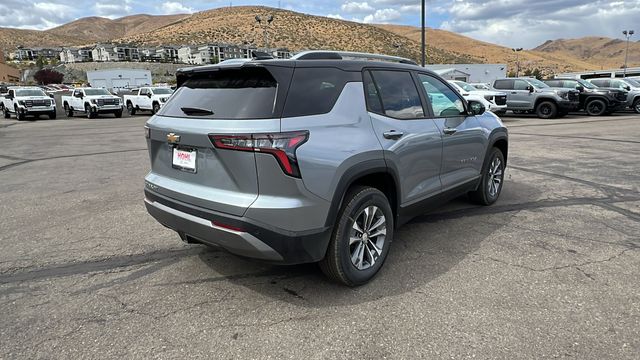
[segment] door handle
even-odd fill
[[[384,138],[389,139],[398,139],[404,135],[403,132],[399,132],[394,130],[391,130],[383,133]]]
[[[518,92],[511,92],[511,94],[518,94]]]
[[[453,128],[445,128],[443,131],[444,134],[451,135],[455,134],[457,131],[457,129]]]

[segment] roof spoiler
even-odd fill
[[[404,64],[417,65],[415,61],[405,58],[395,56],[376,54],[356,52],[334,51],[313,50],[311,51],[305,51],[297,54],[290,58],[293,60],[350,60],[354,59],[361,60],[371,60],[380,61],[395,62]]]

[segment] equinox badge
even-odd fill
[[[167,142],[171,144],[174,144],[179,143],[180,139],[180,136],[175,134],[176,133],[171,133],[167,134]]]

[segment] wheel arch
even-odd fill
[[[557,100],[551,97],[545,96],[546,97],[541,97],[537,98],[534,104],[534,110],[536,110],[541,102],[548,101],[549,101],[555,104],[557,108],[558,104]]]
[[[370,186],[379,190],[387,196],[395,218],[397,219],[399,206],[401,197],[399,178],[396,170],[388,166],[382,158],[378,160],[372,160],[356,164],[343,173],[334,191],[325,225],[332,226],[342,205],[348,190],[354,186]]]

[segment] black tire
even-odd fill
[[[15,110],[17,120],[21,121],[25,120],[26,117],[24,113],[20,112],[16,106],[14,110]]]
[[[325,257],[319,264],[323,272],[332,280],[348,286],[355,286],[362,285],[370,281],[377,273],[383,265],[388,253],[393,237],[394,223],[393,214],[387,198],[382,192],[375,188],[363,186],[357,186],[350,189],[345,196],[342,206],[337,216],[335,227]],[[367,238],[371,235],[368,230],[359,234],[353,224],[361,224],[356,227],[365,228],[360,217],[372,212],[374,213],[372,222],[385,221],[377,227],[371,226],[371,230],[379,231],[385,228],[385,235],[380,235],[374,240]],[[352,250],[357,253],[359,248],[362,254],[356,261],[363,266],[360,270],[352,261]],[[379,252],[375,250],[374,243],[382,246]],[[360,240],[350,243],[352,237]],[[365,257],[372,259],[365,264]],[[381,240],[380,236],[385,236]]]
[[[96,117],[96,114],[92,111],[90,106],[87,104],[85,104],[85,114],[88,119],[92,119]]]
[[[494,203],[498,200],[504,182],[505,166],[504,154],[497,148],[493,148],[490,153],[488,158],[483,167],[481,180],[478,189],[468,194],[470,199],[474,202],[483,205],[490,205]],[[495,178],[498,178],[500,182],[496,185]],[[490,188],[490,183],[494,184],[495,188]],[[499,177],[495,176],[498,174],[495,170],[499,170]]]
[[[593,116],[601,116],[605,114],[607,110],[606,102],[600,99],[594,99],[590,101],[585,105],[585,110],[588,115]]]
[[[65,112],[68,117],[72,117],[74,116],[74,112],[72,108],[66,103],[64,105]]]
[[[639,98],[635,100],[632,106],[634,111],[638,114],[640,114],[640,98]]]
[[[136,114],[136,109],[130,101],[128,101],[127,104],[127,110],[129,114],[130,115],[132,116]]]
[[[55,120],[57,116],[56,111],[53,111],[48,114],[48,118],[51,120]]]
[[[541,101],[537,106],[535,111],[537,116],[542,119],[549,119],[556,118],[558,114],[558,107],[554,102],[550,101]]]
[[[5,119],[9,119],[10,117],[10,113],[8,109],[4,108],[3,110],[3,114]]]
[[[121,118],[123,114],[123,112],[121,109],[120,111],[116,111],[114,114],[116,118]]]
[[[156,114],[160,109],[160,107],[159,103],[155,102],[154,102],[152,106],[152,114]]]

